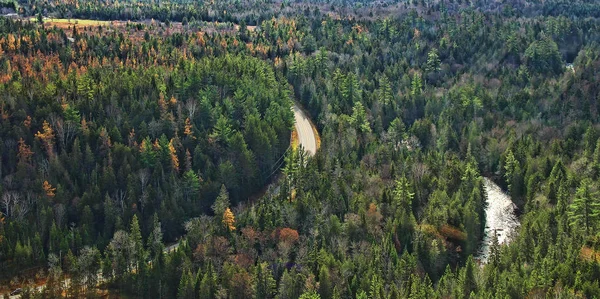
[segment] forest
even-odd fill
[[[0,18],[0,298],[18,288],[20,298],[299,298],[303,299],[474,298],[600,298],[600,5],[595,1],[472,0],[299,1],[153,1],[37,0],[0,2],[1,11],[18,15]],[[493,238],[489,255],[484,261],[479,252],[485,237],[488,178],[513,200],[520,225],[506,244]],[[302,106],[319,134],[320,147],[313,157],[298,144],[292,105]]]

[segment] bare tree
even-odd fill
[[[34,99],[33,98],[35,93],[35,89],[31,88],[30,87],[27,91],[27,94],[29,98],[30,102],[33,102]]]
[[[11,152],[9,151],[17,147],[18,142],[14,139],[9,139],[11,138],[4,140],[4,146],[6,150],[5,152]],[[2,176],[2,167],[0,167],[0,179]],[[11,175],[6,175],[9,176]]]
[[[188,112],[188,118],[193,119],[194,116],[198,108],[197,101],[191,98],[187,100],[185,104],[185,107]]]
[[[14,218],[18,220],[23,220],[26,215],[27,215],[34,203],[35,195],[33,191],[31,190],[27,190],[24,198],[19,196],[19,198],[16,202],[13,209]]]
[[[51,295],[61,294],[64,287],[63,284],[63,280],[61,279],[63,271],[62,272],[61,264],[62,262],[60,257],[53,253],[50,253],[48,257],[48,266],[49,270],[47,280],[46,287],[44,290],[44,295],[50,295],[47,297],[55,297]]]
[[[117,204],[120,207],[122,215],[124,212],[125,207],[125,203],[127,196],[127,192],[120,189],[116,190],[113,196],[113,199]]]
[[[110,103],[112,104],[105,106],[105,111],[108,117],[109,117],[116,122],[114,123],[118,126],[121,126],[122,124],[123,119],[122,114],[120,109],[116,103]]]
[[[417,185],[421,184],[423,178],[427,176],[430,172],[428,167],[426,164],[418,162],[420,163],[414,163],[412,170],[413,176]],[[418,200],[422,200],[422,193],[419,187],[415,189]]]
[[[49,169],[50,167],[48,159],[44,158],[38,166],[38,171],[40,174],[42,178],[47,178],[49,174]]]
[[[86,245],[81,251],[78,257],[77,262],[81,276],[81,281],[83,285],[85,291],[93,291],[97,283],[99,275],[98,274],[99,268],[100,252],[95,248],[91,248]]]
[[[14,175],[6,175],[8,176],[4,177],[3,186],[4,184],[5,189],[9,190],[12,189],[17,189],[16,183],[14,179]]]
[[[150,175],[150,171],[146,168],[142,169],[140,169],[138,173],[140,182],[141,184],[141,190],[143,194],[145,192],[145,188],[149,181]]]
[[[155,120],[153,120],[149,123],[148,128],[149,126],[149,132],[151,136],[152,140],[153,139],[157,138],[162,131],[162,124],[159,122]]]
[[[63,204],[62,203],[58,203],[54,208],[56,224],[59,228],[60,227],[62,226],[62,222],[65,214],[65,208]]]
[[[130,256],[132,255],[133,248],[133,244],[131,241],[127,232],[119,230],[114,235],[107,248],[108,255],[112,261],[112,273],[104,273],[104,275],[109,277],[115,274],[119,278],[126,273],[131,270]]]
[[[141,196],[138,201],[139,203],[140,211],[143,213],[148,197],[147,193],[145,192],[145,188],[148,183],[150,178],[150,174],[149,170],[145,168],[146,169],[141,169],[139,172],[139,178],[141,186]]]
[[[8,191],[3,194],[1,200],[0,199],[0,204],[2,207],[3,213],[6,217],[10,218],[14,215],[16,207],[20,201],[20,197],[21,197],[19,193],[15,191]]]
[[[16,97],[13,97],[10,93],[6,95],[5,99],[5,103],[12,109],[14,109],[16,102]]]
[[[67,150],[67,145],[70,145],[76,136],[79,124],[69,121],[65,121],[61,118],[53,114],[50,119],[53,127],[55,128],[55,131],[60,142],[63,150]]]

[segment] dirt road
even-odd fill
[[[299,144],[302,145],[306,152],[311,156],[315,154],[317,149],[317,142],[316,137],[309,120],[305,113],[296,105],[294,105],[293,108],[295,120],[295,127],[298,134]]]

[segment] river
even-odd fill
[[[484,177],[484,186],[487,197],[486,218],[486,225],[483,240],[478,254],[478,258],[483,264],[487,263],[493,236],[496,232],[499,244],[508,244],[512,239],[520,223],[515,213],[516,209],[516,205],[512,202],[510,197],[505,193],[490,179]]]

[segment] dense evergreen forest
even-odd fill
[[[0,7],[21,15],[0,20],[0,295],[22,287],[22,298],[136,297],[145,298],[377,298],[598,298],[600,294],[600,4],[595,1],[468,1],[464,0],[416,1],[109,1],[76,0],[3,2]],[[486,220],[485,176],[501,186],[515,202],[521,224],[509,245],[493,243],[487,261],[477,259]],[[294,144],[294,100],[307,110],[321,136],[321,148],[313,157]]]

